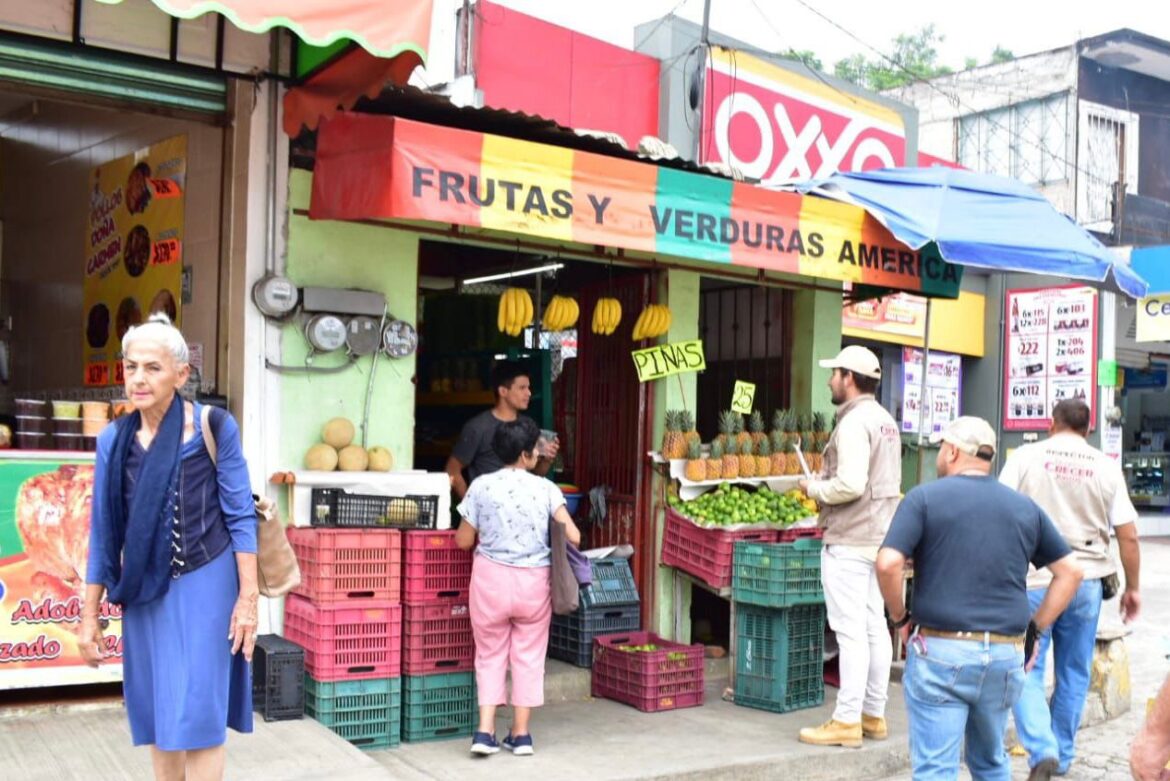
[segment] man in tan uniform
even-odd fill
[[[901,439],[896,421],[873,397],[881,377],[880,363],[872,351],[859,346],[845,347],[836,358],[820,361],[821,367],[832,369],[829,385],[839,417],[824,454],[824,465],[820,479],[801,481],[801,488],[822,506],[820,524],[823,528],[822,577],[829,625],[836,635],[839,648],[840,688],[832,719],[819,726],[800,730],[799,740],[809,744],[861,747],[863,736],[881,740],[889,735],[884,717],[892,656],[892,645],[875,568],[878,549],[885,537],[900,498],[901,468]]]
[[[1103,580],[1116,572],[1109,548],[1111,527],[1117,537],[1126,584],[1119,604],[1124,621],[1136,619],[1140,609],[1139,582],[1140,557],[1135,526],[1137,514],[1130,500],[1120,465],[1086,442],[1091,417],[1090,408],[1082,399],[1067,399],[1055,405],[1049,439],[1019,448],[1007,459],[999,480],[1033,499],[1049,515],[1073,551],[1075,559],[1084,571],[1084,578],[1072,602],[1052,626],[1051,636],[1042,636],[1038,643],[1038,661],[1030,673],[1013,713],[1021,743],[1029,755],[1030,779],[1044,779],[1067,772],[1075,753],[1075,741],[1088,689],[1098,621],[1103,595]],[[1034,610],[1043,598],[1050,582],[1046,571],[1031,571],[1028,578],[1029,597]],[[1049,703],[1045,687],[1045,668],[1049,647],[1054,647],[1055,687]]]

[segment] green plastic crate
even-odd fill
[[[401,699],[402,682],[400,678],[386,678],[330,682],[319,682],[305,675],[305,713],[354,745],[364,749],[389,748],[400,744],[402,704]]]
[[[476,693],[475,676],[474,672],[463,672],[420,676],[404,676],[403,681],[403,698],[402,739],[407,742],[418,742],[448,739],[472,735],[478,719],[478,705]]]
[[[787,543],[736,542],[734,552],[732,582],[732,597],[738,603],[777,608],[824,603],[824,598],[821,577],[821,539],[803,538]]]
[[[825,607],[821,605],[798,606],[784,609],[766,608],[748,604],[736,604],[736,656],[735,703],[774,712],[786,712],[820,705],[824,698],[823,669],[823,644],[825,621]]]

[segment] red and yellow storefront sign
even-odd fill
[[[525,141],[382,116],[343,113],[322,124],[318,139],[310,215],[314,219],[406,219],[458,224],[570,242],[607,246],[814,277],[915,291],[934,296],[955,297],[958,293],[962,268],[945,262],[936,253],[911,251],[861,208],[831,200],[770,190],[713,176]]]

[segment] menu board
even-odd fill
[[[932,350],[929,357],[926,379],[925,426],[927,435],[939,431],[960,415],[961,383],[961,356]],[[903,379],[902,432],[918,434],[922,397],[923,350],[903,346]]]
[[[1008,290],[1006,296],[1007,327],[1005,348],[1004,429],[1015,431],[1048,429],[1052,409],[1058,401],[1073,398],[1083,398],[1091,408],[1093,420],[1096,416],[1097,294],[1094,289],[1078,286]]]
[[[83,353],[85,386],[121,385],[121,338],[130,327],[144,321],[151,313],[164,312],[179,326],[182,270],[186,160],[186,136],[177,136],[94,168],[91,174],[89,216],[85,238]]]

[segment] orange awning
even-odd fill
[[[313,130],[322,116],[329,117],[340,107],[350,108],[362,95],[376,96],[387,82],[404,83],[416,66],[425,62],[431,24],[433,0],[185,0],[151,0],[155,5],[171,16],[188,19],[212,12],[221,14],[238,27],[249,32],[262,33],[277,27],[287,27],[306,43],[317,46],[327,46],[341,40],[351,40],[360,46],[343,55],[316,75],[286,93],[284,127],[289,136],[298,133],[302,125]],[[122,0],[98,0],[114,5]]]

